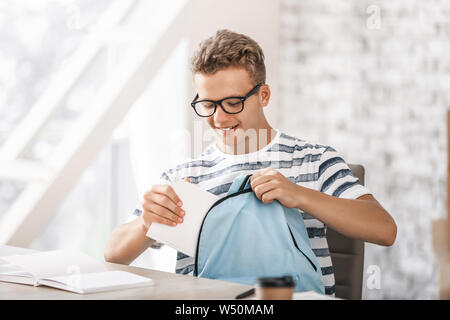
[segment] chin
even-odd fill
[[[237,139],[237,137],[222,137],[221,141],[223,145],[225,145],[229,147],[233,147],[238,144]]]
[[[226,147],[233,147],[238,144],[237,137],[235,136],[229,136],[229,137],[221,135],[222,134],[216,133],[215,135],[215,139],[216,143]]]

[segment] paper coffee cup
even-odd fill
[[[256,281],[255,292],[256,299],[263,300],[290,300],[292,299],[295,286],[295,282],[291,276],[285,276],[281,277],[268,277],[260,278]]]

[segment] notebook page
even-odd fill
[[[18,255],[34,253],[38,252],[38,251],[30,249],[23,248],[17,247],[12,246],[0,245],[0,274],[6,273],[9,274],[11,273],[23,276],[32,277],[32,275],[22,270],[22,268],[16,265],[10,263],[3,259],[4,256]]]
[[[53,277],[39,280],[39,283],[45,285],[82,294],[89,293],[113,290],[133,288],[146,286],[150,286],[154,284],[152,279],[141,276],[128,272],[116,270],[115,271],[97,272],[85,274],[81,274],[72,276],[65,276]]]
[[[37,253],[38,251],[36,250],[18,247],[4,245],[0,245],[0,264],[2,262],[2,258],[1,257],[6,256],[16,255],[20,254],[24,254]]]
[[[3,263],[1,264],[0,265],[0,274],[7,273],[13,273],[11,272],[18,273],[22,273],[22,268],[16,265],[7,263]]]
[[[42,252],[29,254],[9,256],[2,257],[2,260],[20,267],[24,270],[34,275],[37,279],[55,276],[60,276],[93,272],[106,271],[107,269],[102,263],[87,255],[81,252],[70,250],[55,250],[53,251]]]
[[[182,209],[187,213],[184,217],[184,222],[173,227],[163,224],[153,223],[148,230],[147,236],[158,241],[168,245],[175,249],[188,255],[194,258],[195,254],[199,231],[204,217],[209,208],[220,198],[213,194],[203,190],[194,184],[183,181],[176,181],[170,184],[183,203]]]

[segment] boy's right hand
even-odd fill
[[[186,214],[182,208],[182,203],[180,199],[174,191],[172,187],[168,185],[153,185],[150,191],[149,191],[144,194],[144,200],[142,206],[142,213],[140,217],[147,230],[153,222],[159,223],[171,226],[175,226],[183,222],[183,218]],[[189,178],[185,178],[185,181],[189,182]]]

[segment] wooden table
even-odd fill
[[[0,299],[24,299],[28,300],[35,299],[86,299],[90,300],[95,299],[158,299],[170,300],[183,299],[201,300],[218,299],[234,299],[235,296],[251,288],[252,286],[203,278],[198,278],[191,276],[172,273],[105,262],[106,267],[110,270],[122,270],[153,279],[154,286],[140,288],[120,290],[88,294],[82,295],[48,287],[40,286],[36,287],[28,285],[0,282]],[[13,254],[18,254],[30,252],[26,249],[7,246],[9,247],[2,246],[3,250],[7,249]]]

